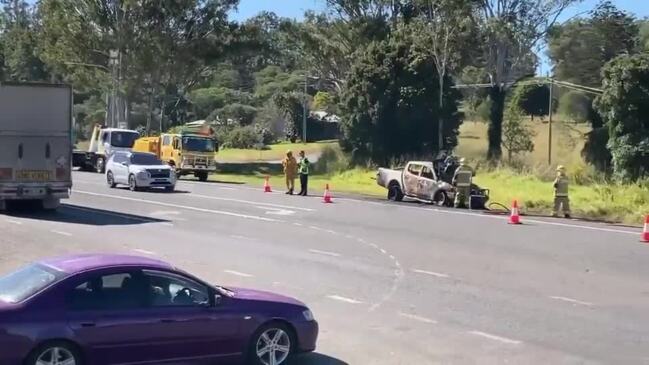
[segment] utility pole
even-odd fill
[[[308,96],[307,98],[308,92],[308,74],[309,73],[305,72],[304,87],[304,94],[303,115],[303,130],[302,137],[303,143],[307,143],[307,108]]]
[[[553,106],[553,90],[554,82],[553,78],[549,78],[550,83],[549,86],[549,111],[548,116],[549,114],[548,131],[548,165],[552,166],[552,128]]]

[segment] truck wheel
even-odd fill
[[[437,191],[434,196],[432,202],[434,205],[441,206],[447,206],[449,205],[449,201],[448,197],[444,191]]]
[[[194,175],[199,179],[199,181],[203,182],[207,181],[208,177],[208,173],[206,172],[198,172]]]
[[[60,204],[60,199],[54,198],[48,198],[41,200],[41,206],[43,210],[49,211],[53,211],[59,208]]]
[[[404,197],[404,195],[399,186],[398,183],[391,183],[388,188],[388,197],[387,195],[388,200],[397,201],[402,201]]]
[[[96,160],[95,167],[95,171],[98,173],[104,173],[105,171],[105,161],[103,157],[98,157]]]

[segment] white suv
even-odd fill
[[[113,188],[119,184],[128,185],[131,191],[137,191],[146,188],[154,188],[159,187],[163,188],[167,191],[172,191],[175,189],[176,179],[174,171],[169,165],[162,162],[155,154],[149,153],[116,151],[110,157],[106,165],[106,180],[110,188]]]

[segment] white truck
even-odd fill
[[[442,206],[452,206],[456,194],[456,190],[451,181],[454,169],[443,176],[438,176],[435,163],[427,161],[409,161],[404,169],[397,169],[379,168],[376,178],[377,184],[384,187],[388,190],[387,197],[389,200],[400,201],[407,197],[424,202],[431,203]],[[486,204],[489,199],[489,189],[482,189],[476,185],[472,184],[469,200],[471,209],[484,209]]]
[[[114,128],[106,128],[100,125],[95,125],[92,134],[89,147],[87,151],[74,150],[73,155],[73,166],[78,167],[84,171],[95,171],[99,173],[104,173],[106,163],[111,154],[116,151],[131,151],[135,142],[141,136],[137,131],[133,130]]]
[[[45,210],[55,210],[60,204],[60,199],[69,198],[71,188],[72,128],[72,88],[66,85],[2,83],[0,87],[0,209],[5,210],[10,202],[39,201]]]

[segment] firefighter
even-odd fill
[[[298,163],[298,172],[300,180],[300,191],[298,195],[307,196],[308,180],[310,163],[308,159],[305,155],[305,153],[303,150],[299,152],[300,159]]]
[[[295,180],[297,172],[297,162],[290,149],[286,154],[286,158],[284,159],[282,164],[286,180],[287,191],[286,194],[293,195],[294,191]]]
[[[467,164],[465,158],[461,158],[459,167],[456,169],[452,179],[452,183],[456,188],[456,192],[454,202],[455,208],[466,207],[466,203],[468,199],[470,205],[470,199],[472,179],[474,175],[474,171]]]
[[[553,183],[554,191],[554,202],[553,217],[558,217],[559,212],[563,211],[565,218],[570,218],[570,209],[568,189],[569,187],[569,180],[566,174],[565,167],[561,165],[557,167],[557,176]]]

